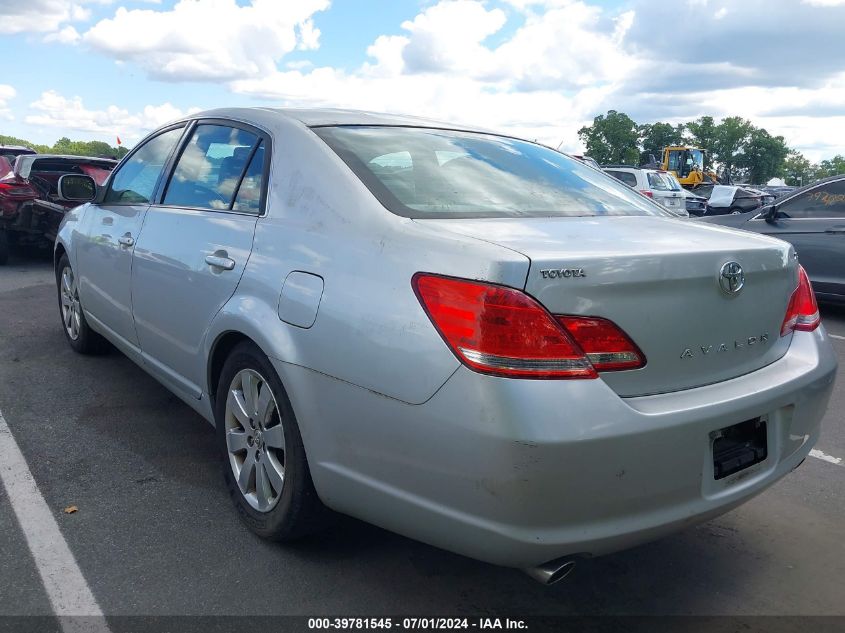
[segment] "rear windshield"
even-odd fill
[[[492,135],[425,128],[356,126],[314,127],[315,132],[336,152],[387,209],[398,215],[414,218],[530,217],[578,216],[669,215],[664,209],[614,179],[559,152],[534,143]]]
[[[649,172],[647,174],[649,185],[652,190],[663,191],[670,191],[674,190],[673,184],[671,182],[665,175],[657,172]]]

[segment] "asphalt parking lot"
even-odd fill
[[[117,351],[102,357],[80,357],[65,344],[57,313],[50,260],[19,257],[0,269],[0,410],[98,605],[106,615],[387,615],[391,614],[518,615],[608,614],[663,615],[845,615],[843,583],[845,576],[845,376],[841,372],[814,456],[776,486],[727,515],[658,542],[583,563],[564,582],[545,588],[517,571],[494,567],[429,547],[351,519],[341,517],[327,534],[291,547],[262,542],[241,526],[224,487],[209,425]],[[4,488],[0,488],[0,615],[49,615],[52,608],[32,555]],[[832,335],[841,364],[845,362],[845,309],[823,308],[824,324]],[[70,515],[62,511],[70,505],[79,509]]]

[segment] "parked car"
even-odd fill
[[[793,244],[802,264],[807,272],[817,295],[823,300],[840,302],[845,301],[845,174],[831,177],[796,190],[771,204],[747,213],[708,219],[712,223],[758,232],[785,240]]]
[[[0,157],[5,158],[10,164],[14,163],[18,155],[26,155],[37,154],[36,150],[24,146],[8,145],[0,145]]]
[[[669,173],[661,170],[634,167],[622,165],[606,165],[602,167],[605,172],[667,208],[672,214],[682,217],[688,217],[684,191],[677,179]]]
[[[100,185],[118,162],[114,160],[74,156],[34,154],[19,154],[12,166],[5,157],[0,157],[0,265],[7,261],[10,244],[39,247],[51,247],[62,218],[68,208],[75,206],[77,202],[63,198],[57,187],[59,179],[66,174],[81,174],[90,176]]]
[[[819,436],[819,425],[832,389],[836,362],[806,278],[785,241],[704,224],[678,222],[653,202],[562,153],[528,141],[407,117],[335,110],[232,109],[200,113],[158,129],[126,156],[91,202],[68,211],[56,241],[55,258],[61,324],[69,345],[80,353],[97,353],[107,339],[215,425],[227,487],[244,522],[261,537],[287,541],[316,529],[327,507],[434,545],[496,564],[521,567],[548,584],[568,574],[578,557],[602,554],[648,541],[723,513],[767,488],[802,462]],[[84,198],[94,183],[84,175],[65,175],[59,185],[65,198]]]
[[[707,183],[696,186],[690,190],[693,194],[707,199],[707,215],[740,214],[760,208],[763,204],[764,193],[758,191],[734,185],[723,185]]]

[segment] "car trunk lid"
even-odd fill
[[[790,245],[767,237],[693,222],[654,217],[584,217],[558,218],[422,220],[440,227],[510,248],[531,258],[525,289],[552,313],[596,316],[612,320],[625,331],[644,353],[648,361],[642,369],[602,373],[602,377],[621,397],[667,392],[715,383],[749,373],[779,359],[788,349],[790,337],[779,337],[789,298],[797,283],[797,265]],[[728,262],[739,263],[746,279],[743,287],[733,295],[720,288],[720,270]]]

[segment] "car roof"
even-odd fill
[[[31,148],[26,146],[14,145],[6,145],[0,144],[0,150],[6,149],[11,150],[24,150],[28,151],[35,152],[35,150]]]
[[[470,125],[440,121],[416,116],[382,113],[348,109],[326,108],[280,108],[258,107],[232,107],[209,110],[195,113],[180,120],[190,120],[202,118],[229,118],[248,122],[254,119],[258,122],[281,118],[297,121],[309,127],[344,125],[396,126],[432,128],[498,134],[490,130]]]

